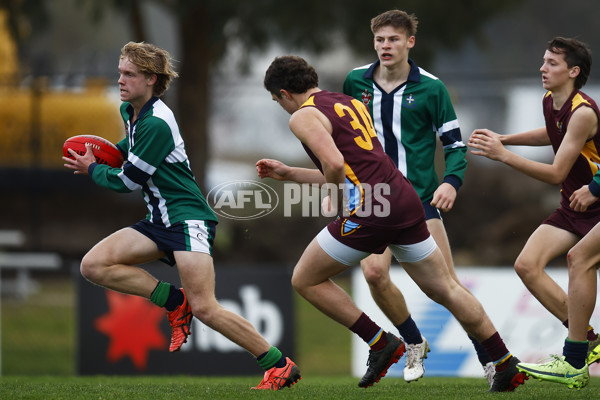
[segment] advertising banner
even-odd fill
[[[561,322],[547,311],[526,288],[512,267],[471,267],[455,268],[460,280],[482,304],[510,351],[524,362],[537,362],[554,354],[561,355],[564,342],[568,332]],[[466,333],[448,310],[429,299],[410,278],[400,266],[392,266],[391,273],[392,280],[401,290],[406,300],[410,312],[421,332],[428,340],[431,350],[425,362],[425,376],[444,376],[483,377],[483,370],[476,356],[474,348]],[[398,331],[378,308],[372,299],[361,269],[353,269],[352,278],[353,297],[359,307],[385,330],[398,335]],[[366,370],[366,361],[368,357],[368,346],[357,336],[353,334],[352,348],[352,374],[358,377],[362,376]],[[547,268],[546,272],[566,291],[568,286],[568,272],[565,268]],[[405,360],[405,356],[389,370],[387,376],[402,377]],[[597,307],[590,323],[600,331],[600,311]],[[595,364],[590,367],[590,375],[600,376],[600,364]]]
[[[249,353],[194,318],[191,329],[192,334],[179,352],[169,353],[168,349],[171,333],[165,310],[140,297],[122,294],[96,286],[80,277],[78,288],[78,374],[186,374],[209,375],[262,375],[263,371]],[[290,272],[285,268],[227,267],[216,267],[216,298],[225,308],[242,316],[255,326],[269,343],[279,348],[286,355],[294,357],[293,292],[290,282]],[[146,269],[157,278],[179,285],[177,269],[156,263]]]

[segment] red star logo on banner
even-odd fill
[[[153,304],[144,298],[136,296],[123,294],[106,289],[109,311],[95,320],[94,327],[110,338],[107,354],[107,358],[110,362],[115,363],[126,356],[130,357],[137,370],[146,370],[149,351],[153,349],[164,349],[167,344],[167,340],[160,328],[160,323],[165,317],[165,310]]]

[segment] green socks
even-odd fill
[[[266,371],[276,365],[282,358],[282,354],[280,350],[275,347],[271,347],[269,351],[259,356],[257,359],[258,364]]]
[[[150,298],[151,302],[155,304],[160,307],[164,307],[166,303],[170,293],[170,289],[171,285],[167,282],[159,281],[156,287],[153,291]]]

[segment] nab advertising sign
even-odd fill
[[[191,329],[192,333],[180,352],[174,353],[168,351],[171,332],[164,308],[160,308],[144,298],[119,293],[96,286],[79,277],[78,320],[78,373],[83,374],[139,374],[260,375],[262,371],[253,357],[246,351],[194,318]],[[283,354],[294,358],[293,296],[290,280],[291,272],[284,268],[220,267],[216,266],[216,296],[221,305],[248,320],[266,339],[270,344],[279,348]],[[177,270],[161,264],[153,265],[145,269],[159,279],[179,285]]]

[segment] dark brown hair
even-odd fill
[[[575,88],[579,90],[586,84],[591,70],[592,58],[590,50],[586,44],[576,39],[560,37],[556,37],[547,43],[547,50],[555,54],[563,54],[568,67],[571,68],[577,65],[580,69],[580,72],[575,81]]]
[[[391,26],[396,29],[400,29],[406,32],[408,36],[415,36],[417,31],[418,21],[417,17],[413,14],[409,14],[401,10],[394,9],[385,12],[371,19],[371,29],[373,34],[382,27]]]
[[[279,98],[281,97],[280,89],[283,89],[295,94],[305,93],[307,91],[318,86],[318,76],[314,68],[307,63],[302,57],[288,55],[284,56],[276,57],[267,70],[264,79],[264,88]]]

